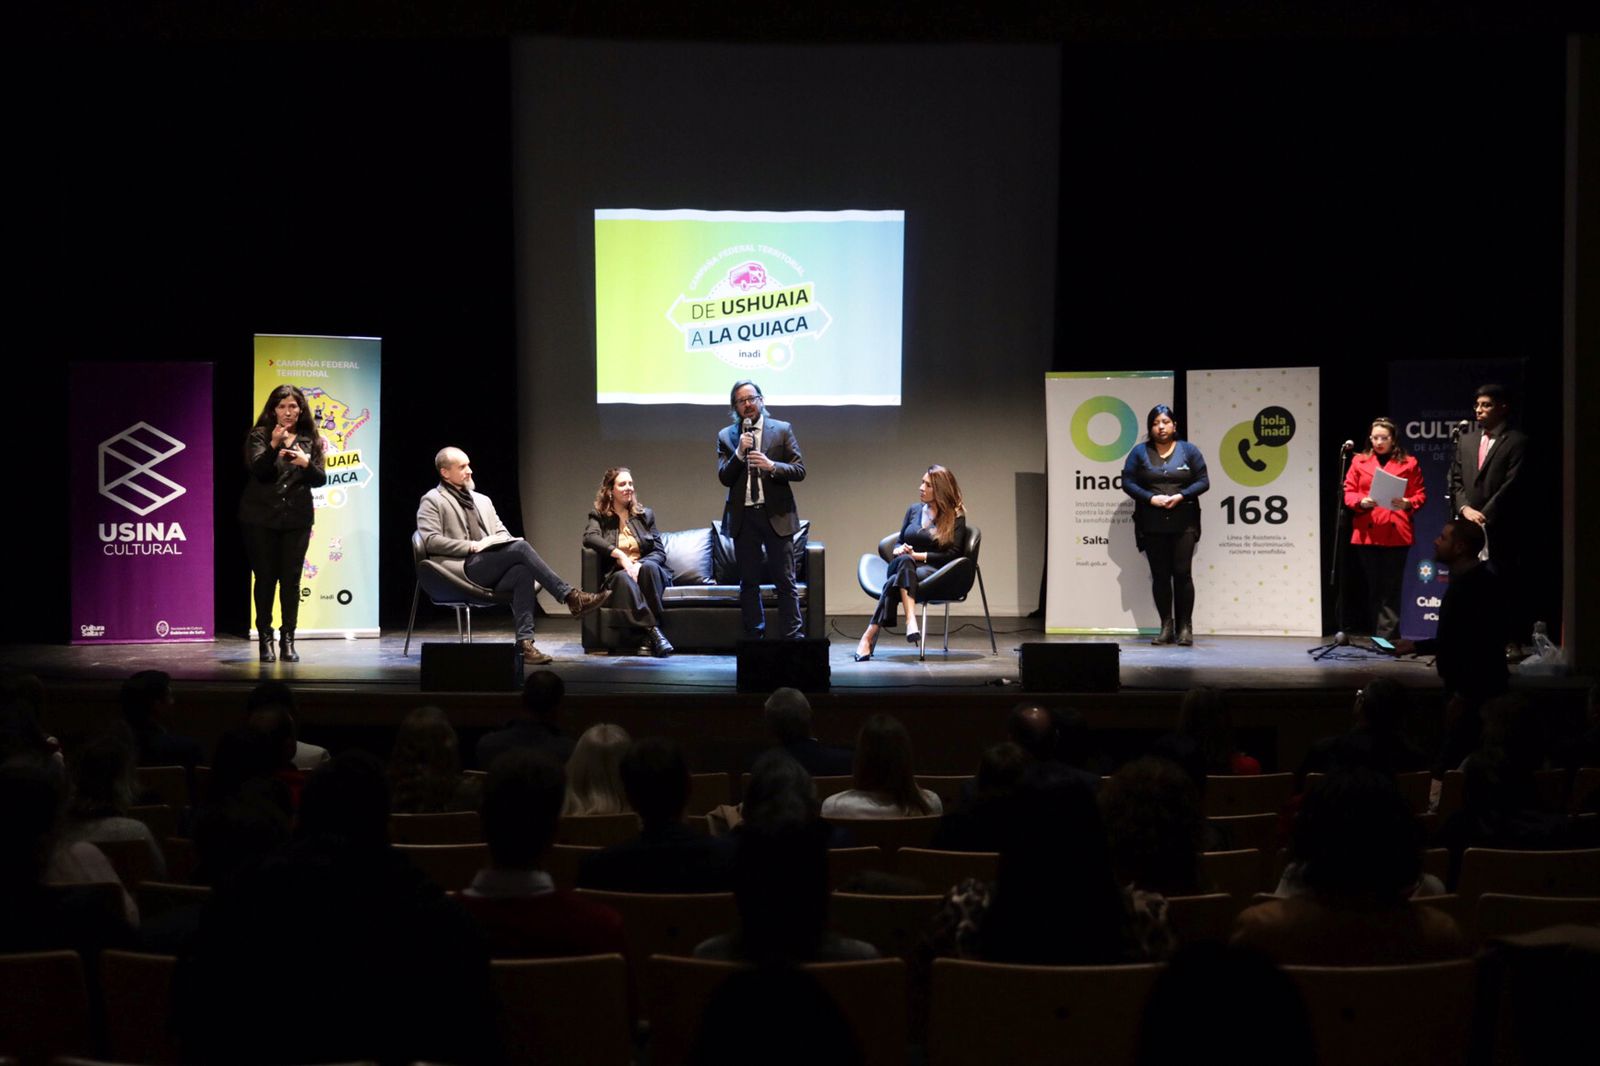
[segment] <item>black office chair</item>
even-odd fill
[[[417,578],[403,655],[408,656],[420,596],[425,590],[435,605],[454,608],[459,640],[468,643],[472,640],[472,609],[511,603],[509,594],[502,595],[456,574],[442,565],[441,560],[429,558],[425,550],[423,533],[419,530],[413,532],[411,544]]]
[[[949,605],[965,601],[975,580],[979,587],[993,654],[998,651],[978,560],[982,531],[968,523],[959,530],[961,556],[938,569],[919,585],[919,600],[922,610],[918,660],[925,660],[928,610],[930,606],[943,605],[944,611],[943,653],[948,655]],[[863,591],[875,600],[881,598],[894,548],[899,542],[899,533],[892,533],[880,541],[876,555],[863,554],[858,565],[858,581]]]

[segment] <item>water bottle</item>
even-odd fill
[[[1546,623],[1538,620],[1534,625],[1532,637],[1536,658],[1545,663],[1557,663],[1560,659],[1560,652],[1549,638]]]

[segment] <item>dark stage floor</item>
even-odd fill
[[[419,645],[424,641],[455,641],[454,625],[448,622],[414,634],[409,656],[402,654],[405,632],[387,633],[380,639],[301,639],[302,663],[265,666],[257,662],[255,644],[231,635],[213,643],[115,646],[11,645],[0,649],[0,665],[29,670],[49,680],[114,681],[146,668],[158,668],[185,682],[226,685],[275,676],[307,686],[416,690],[419,684]],[[1377,676],[1389,675],[1414,688],[1437,687],[1437,677],[1427,660],[1401,660],[1348,648],[1317,661],[1306,650],[1319,642],[1306,637],[1200,637],[1195,647],[1157,646],[1132,638],[1120,639],[1120,673],[1123,689],[1176,692],[1202,683],[1230,689],[1352,689]],[[922,689],[956,691],[1020,685],[1018,649],[1025,642],[1109,641],[1115,638],[1047,636],[1035,619],[996,619],[998,654],[992,653],[982,621],[961,623],[951,637],[949,654],[940,654],[936,637],[924,662],[899,633],[884,633],[874,660],[858,664],[851,657],[866,617],[833,618],[829,661],[835,690]],[[576,620],[542,619],[539,641],[573,692],[731,692],[735,685],[736,663],[734,655],[679,654],[668,659],[583,653]],[[481,618],[474,637],[479,642],[512,640],[506,620]]]

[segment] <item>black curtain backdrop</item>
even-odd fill
[[[68,360],[209,360],[217,363],[217,619],[222,632],[244,631],[248,581],[232,515],[243,476],[237,448],[261,398],[249,394],[253,332],[365,334],[384,338],[382,621],[403,628],[413,586],[407,541],[417,496],[432,483],[432,453],[446,441],[466,447],[502,514],[517,515],[516,411],[508,55],[505,41],[440,43],[209,43],[41,48],[29,65],[41,75],[25,107],[30,192],[20,213],[23,235],[42,252],[43,268],[14,284],[25,322],[10,424],[21,482],[38,477],[33,452],[58,456],[66,429],[61,413]],[[1057,369],[1321,365],[1325,463],[1344,437],[1362,438],[1392,358],[1520,357],[1529,362],[1520,420],[1540,444],[1536,499],[1559,492],[1563,42],[1555,35],[1483,41],[1281,41],[1065,45],[1063,57]],[[66,639],[68,542],[64,467],[38,499],[24,493],[3,525],[20,597],[4,615],[5,641]],[[1554,522],[1540,558],[1559,567]],[[1540,584],[1558,604],[1559,574],[1546,570]]]

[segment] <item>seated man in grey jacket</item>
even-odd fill
[[[602,606],[610,596],[609,590],[596,595],[582,592],[558,576],[526,541],[511,535],[497,514],[490,498],[475,491],[469,456],[459,448],[445,446],[435,457],[441,483],[422,496],[417,515],[417,527],[424,537],[424,547],[430,557],[441,557],[444,566],[476,585],[510,595],[518,643],[527,664],[544,665],[553,660],[534,644],[536,581],[564,602],[573,616],[581,616]]]

